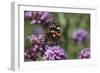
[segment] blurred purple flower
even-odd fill
[[[32,35],[27,37],[27,40],[28,38],[30,42],[36,44],[40,44],[45,40],[45,36],[43,35],[36,35],[32,34]]]
[[[48,12],[43,12],[41,15],[40,19],[43,20],[47,18],[49,14]]]
[[[37,49],[38,48],[34,47],[33,48],[25,50],[24,54],[24,58],[28,60],[34,60],[34,61],[38,59]]]
[[[36,22],[36,20],[34,18],[31,22],[31,24],[35,24]]]
[[[40,55],[41,57],[43,55],[45,51],[45,47],[44,43],[45,37],[44,31],[41,27],[37,27],[39,28],[33,30],[33,34],[27,37],[27,38],[32,44],[32,48],[31,49],[27,49],[25,52],[24,57],[25,55],[25,59],[34,60],[40,59]]]
[[[31,18],[31,20],[30,24],[42,24],[47,25],[47,26],[53,22],[53,18],[51,14],[52,13],[40,11],[26,11],[25,13],[24,11],[24,16],[27,17]]]
[[[45,51],[43,59],[46,60],[61,60],[68,59],[68,56],[63,49],[62,47],[61,49],[61,47],[57,45],[58,46],[54,46],[50,47],[50,45],[46,51]]]
[[[32,35],[28,36],[27,38],[31,43],[38,44],[43,44],[45,40],[45,36],[44,31],[42,28],[38,28],[34,30]]]
[[[25,50],[24,54],[24,58],[30,60],[38,60],[40,57],[41,55],[42,57],[45,51],[44,45],[38,45],[36,44],[30,48]]]
[[[86,30],[82,29],[77,29],[79,30],[74,31],[72,37],[72,38],[74,41],[75,42],[79,44],[83,43],[85,41],[89,38],[88,32]]]
[[[25,11],[24,16],[27,17],[32,17],[32,11]]]
[[[90,58],[90,48],[84,48],[86,49],[82,49],[78,54],[78,59],[86,59]]]

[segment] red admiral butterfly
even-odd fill
[[[59,25],[58,25],[55,23],[54,23],[49,27],[48,32],[46,35],[46,42],[47,40],[50,45],[51,41],[56,41],[56,44],[59,40],[60,41],[61,34],[60,30],[61,30]]]

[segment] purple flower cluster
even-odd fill
[[[34,60],[32,61],[38,60],[41,55],[42,57],[42,55],[44,52],[45,51],[44,46],[38,45],[34,45],[32,48],[28,49],[25,50],[24,55],[25,59],[30,60]]]
[[[43,44],[45,40],[45,36],[44,31],[42,28],[38,28],[34,30],[32,35],[28,36],[27,39],[33,44]]]
[[[31,60],[35,60],[39,59],[39,57],[43,54],[45,50],[44,46],[45,36],[43,28],[38,28],[34,30],[32,35],[28,36],[27,38],[30,42],[32,45],[33,46],[29,49],[26,49],[25,52],[25,56],[24,54],[25,58],[26,59]]]
[[[48,47],[44,54],[44,55],[43,59],[46,60],[61,60],[68,59],[68,57],[67,52],[66,54],[63,48],[62,48],[58,45],[54,46],[51,47],[51,46]]]
[[[86,49],[82,49],[78,54],[78,59],[86,59],[90,58],[90,48],[84,48]]]
[[[25,18],[31,18],[32,16],[32,11],[26,11],[24,14]]]
[[[27,37],[31,43],[36,44],[40,44],[44,42],[45,38],[45,36],[43,35],[36,35],[32,34],[32,35]]]
[[[53,18],[50,12],[36,11],[25,11],[24,14],[25,19],[28,19],[32,21],[29,23],[34,24],[41,24],[48,25],[52,23],[53,22]]]
[[[89,36],[87,31],[83,29],[79,29],[75,31],[74,30],[72,37],[72,38],[76,44],[77,43],[80,44],[84,42],[88,39]]]
[[[38,57],[38,55],[36,51],[37,51],[37,47],[39,46],[35,46],[35,47],[28,49],[25,50],[24,54],[24,58],[27,60],[36,60]]]

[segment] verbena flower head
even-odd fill
[[[90,58],[90,48],[84,48],[86,49],[82,49],[78,54],[78,59],[86,59]]]
[[[35,47],[25,50],[24,55],[25,60],[37,60],[38,59],[37,48],[39,47]]]
[[[25,11],[24,14],[25,19],[29,19],[32,18],[32,11]]]
[[[36,60],[40,59],[40,55],[42,57],[45,51],[44,45],[34,45],[34,46],[30,48],[25,50],[24,55],[25,60]]]
[[[38,28],[34,30],[32,35],[28,36],[27,38],[31,43],[38,44],[43,44],[44,40],[45,42],[45,37],[44,30],[42,28]]]
[[[45,36],[43,35],[36,35],[32,34],[31,36],[28,36],[28,38],[31,43],[38,44],[42,44],[44,42],[45,38]]]
[[[47,25],[47,26],[53,22],[53,18],[50,12],[36,11],[26,11],[24,14],[25,18],[29,17],[29,20],[31,17],[31,22],[29,23],[34,24],[42,24]]]
[[[89,37],[89,35],[87,31],[83,29],[79,29],[75,31],[74,30],[72,37],[72,38],[76,44],[77,43],[80,44],[86,41]]]
[[[68,59],[68,55],[65,53],[64,49],[57,45],[58,46],[54,46],[50,47],[50,45],[46,51],[45,51],[43,59],[46,60],[61,60]]]

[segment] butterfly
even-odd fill
[[[50,25],[46,34],[46,38],[45,42],[50,45],[59,44],[61,40],[60,41],[61,37],[61,31],[60,27],[57,23],[53,23],[51,26]]]
[[[61,36],[60,30],[60,26],[54,23],[53,24],[53,25],[49,27],[48,32],[50,37],[51,36],[53,38],[57,38]]]
[[[53,23],[48,29],[48,33],[47,31],[46,36],[47,40],[51,40],[54,39],[52,40],[56,39],[57,40],[58,39],[59,40],[61,36],[61,34],[60,30],[61,30],[59,25],[58,25],[55,23]]]

